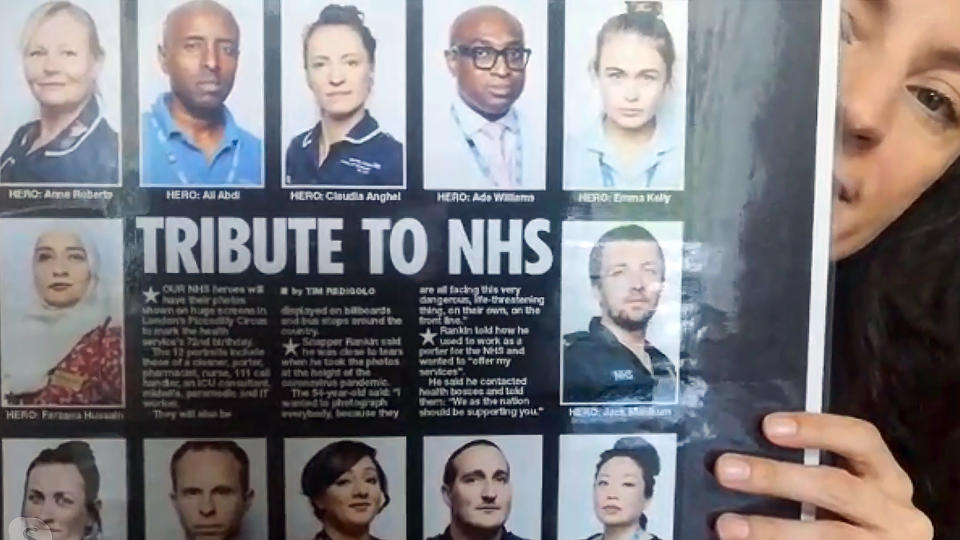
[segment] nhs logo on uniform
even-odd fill
[[[614,370],[611,372],[615,381],[634,381],[634,376],[632,370],[626,369],[624,370]]]

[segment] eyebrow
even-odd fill
[[[502,45],[491,40],[483,37],[479,37],[468,42],[470,46],[478,45],[482,45],[494,47],[508,48],[511,47],[518,47],[523,45],[524,41],[520,39],[513,39],[506,42]]]
[[[960,72],[960,49],[953,47],[938,48],[925,56],[929,59],[930,67],[934,69],[945,69]]]
[[[861,0],[860,3],[866,5],[868,8],[873,10],[881,15],[886,15],[890,10],[890,0]]]

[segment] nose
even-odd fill
[[[851,53],[845,58],[838,111],[840,133],[838,134],[844,153],[860,153],[876,147],[882,142],[889,131],[894,117],[897,101],[902,97],[905,72],[895,55],[886,55],[883,59],[865,54]]]
[[[42,66],[44,73],[50,74],[59,72],[61,68],[59,60],[56,58],[57,54],[47,54],[44,58]]]
[[[198,508],[199,514],[203,517],[213,517],[216,513],[216,508],[211,496],[200,497],[200,502]]]
[[[639,88],[640,84],[637,80],[633,80],[626,83],[624,90],[624,97],[625,101],[630,102],[634,102],[638,100],[640,92]]]
[[[57,260],[52,266],[52,273],[54,277],[66,277],[69,273],[67,265],[61,260]]]
[[[46,501],[39,509],[39,511],[36,517],[45,523],[46,525],[51,526],[56,522],[54,504],[56,504],[52,501]]]
[[[369,490],[367,484],[364,482],[355,482],[353,485],[352,496],[360,498],[366,498],[369,494]]]
[[[331,85],[338,86],[344,83],[344,71],[339,65],[333,64],[330,68],[328,72],[328,81]]]
[[[492,502],[496,500],[497,496],[496,490],[491,482],[484,482],[483,487],[481,493],[481,498],[486,502]]]
[[[203,64],[206,69],[212,72],[216,72],[219,71],[220,59],[220,54],[216,43],[211,42],[207,46],[204,51]]]
[[[501,55],[496,56],[495,62],[490,71],[494,75],[503,78],[509,77],[512,71],[508,68],[505,55]]]

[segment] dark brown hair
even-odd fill
[[[48,448],[41,451],[30,463],[26,471],[26,479],[29,479],[30,474],[35,467],[44,465],[57,464],[73,465],[77,470],[83,481],[84,487],[84,503],[87,514],[96,526],[97,531],[102,528],[100,513],[97,504],[99,499],[100,475],[93,452],[88,443],[81,441],[67,441],[54,448]],[[24,492],[24,500],[27,495],[27,483],[25,479]]]
[[[960,429],[954,397],[960,394],[960,212],[960,164],[956,163],[867,248],[837,264],[834,312],[832,410],[863,418],[876,424],[897,459],[912,478],[915,489],[914,502],[935,524],[937,538],[960,538],[960,514],[956,510],[956,495],[960,490]]]
[[[628,2],[629,11],[615,16],[606,21],[599,31],[596,40],[595,52],[591,67],[594,73],[598,73],[600,58],[603,46],[611,35],[625,33],[632,33],[652,40],[666,67],[666,82],[671,81],[676,55],[673,39],[662,17],[662,2],[636,2],[632,3]]]
[[[364,15],[359,9],[351,5],[343,5],[331,4],[322,9],[317,19],[308,26],[304,33],[302,46],[304,67],[307,67],[308,43],[312,35],[323,26],[336,25],[348,26],[358,34],[367,53],[371,64],[375,64],[376,40],[369,29],[364,23]]]

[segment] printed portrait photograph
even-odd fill
[[[120,219],[9,219],[0,219],[4,237],[0,245],[0,390],[4,407],[120,407],[124,404],[123,297],[123,227]]]
[[[93,0],[48,1],[19,0],[4,3],[0,28],[0,63],[5,68],[0,75],[0,119],[0,184],[51,187],[115,187],[120,185],[121,84],[120,3],[115,1]]]
[[[501,0],[424,0],[423,7],[423,179],[426,190],[545,190],[547,68],[549,60],[547,29],[548,2],[544,0],[520,2]]]
[[[445,540],[453,538],[483,539],[495,537],[499,530],[501,540],[532,540],[541,538],[542,472],[542,437],[538,435],[478,435],[474,436],[442,436],[424,437],[423,446],[423,535],[431,540]]]
[[[21,439],[5,438],[2,443],[3,459],[3,508],[4,527],[18,517],[41,521],[47,525],[47,531],[35,531],[33,538],[42,539],[44,533],[54,540],[78,539],[83,540],[124,540],[128,538],[127,507],[127,469],[126,442],[122,439]]]
[[[139,0],[138,12],[140,147],[140,184],[145,187],[204,188],[255,188],[263,186],[264,81],[263,0]]]
[[[285,0],[282,4],[282,142],[284,150],[283,186],[291,188],[370,188],[401,189],[405,187],[406,81],[406,3],[397,1],[359,0],[333,3],[313,0]]]
[[[609,434],[561,435],[559,456],[560,468],[558,502],[558,540],[600,540],[616,535],[639,540],[672,540],[674,527],[674,504],[676,485],[676,460],[677,444],[676,435],[671,433],[652,434],[634,433],[621,435]]]
[[[146,439],[144,443],[144,493],[146,540],[153,540],[214,538],[226,540],[257,540],[268,538],[268,501],[266,471],[266,445],[264,439]]]
[[[284,440],[286,537],[290,540],[308,540],[338,538],[370,538],[374,540],[404,540],[406,536],[406,440],[402,437],[363,437],[359,438],[289,438]]]
[[[682,190],[684,186],[688,4],[687,0],[573,0],[566,3],[564,63],[564,190]]]
[[[681,287],[683,256],[683,223],[677,222],[565,221],[562,227],[561,327],[562,331],[561,404],[571,405],[584,404],[670,404],[678,401],[678,371],[681,335]]]

